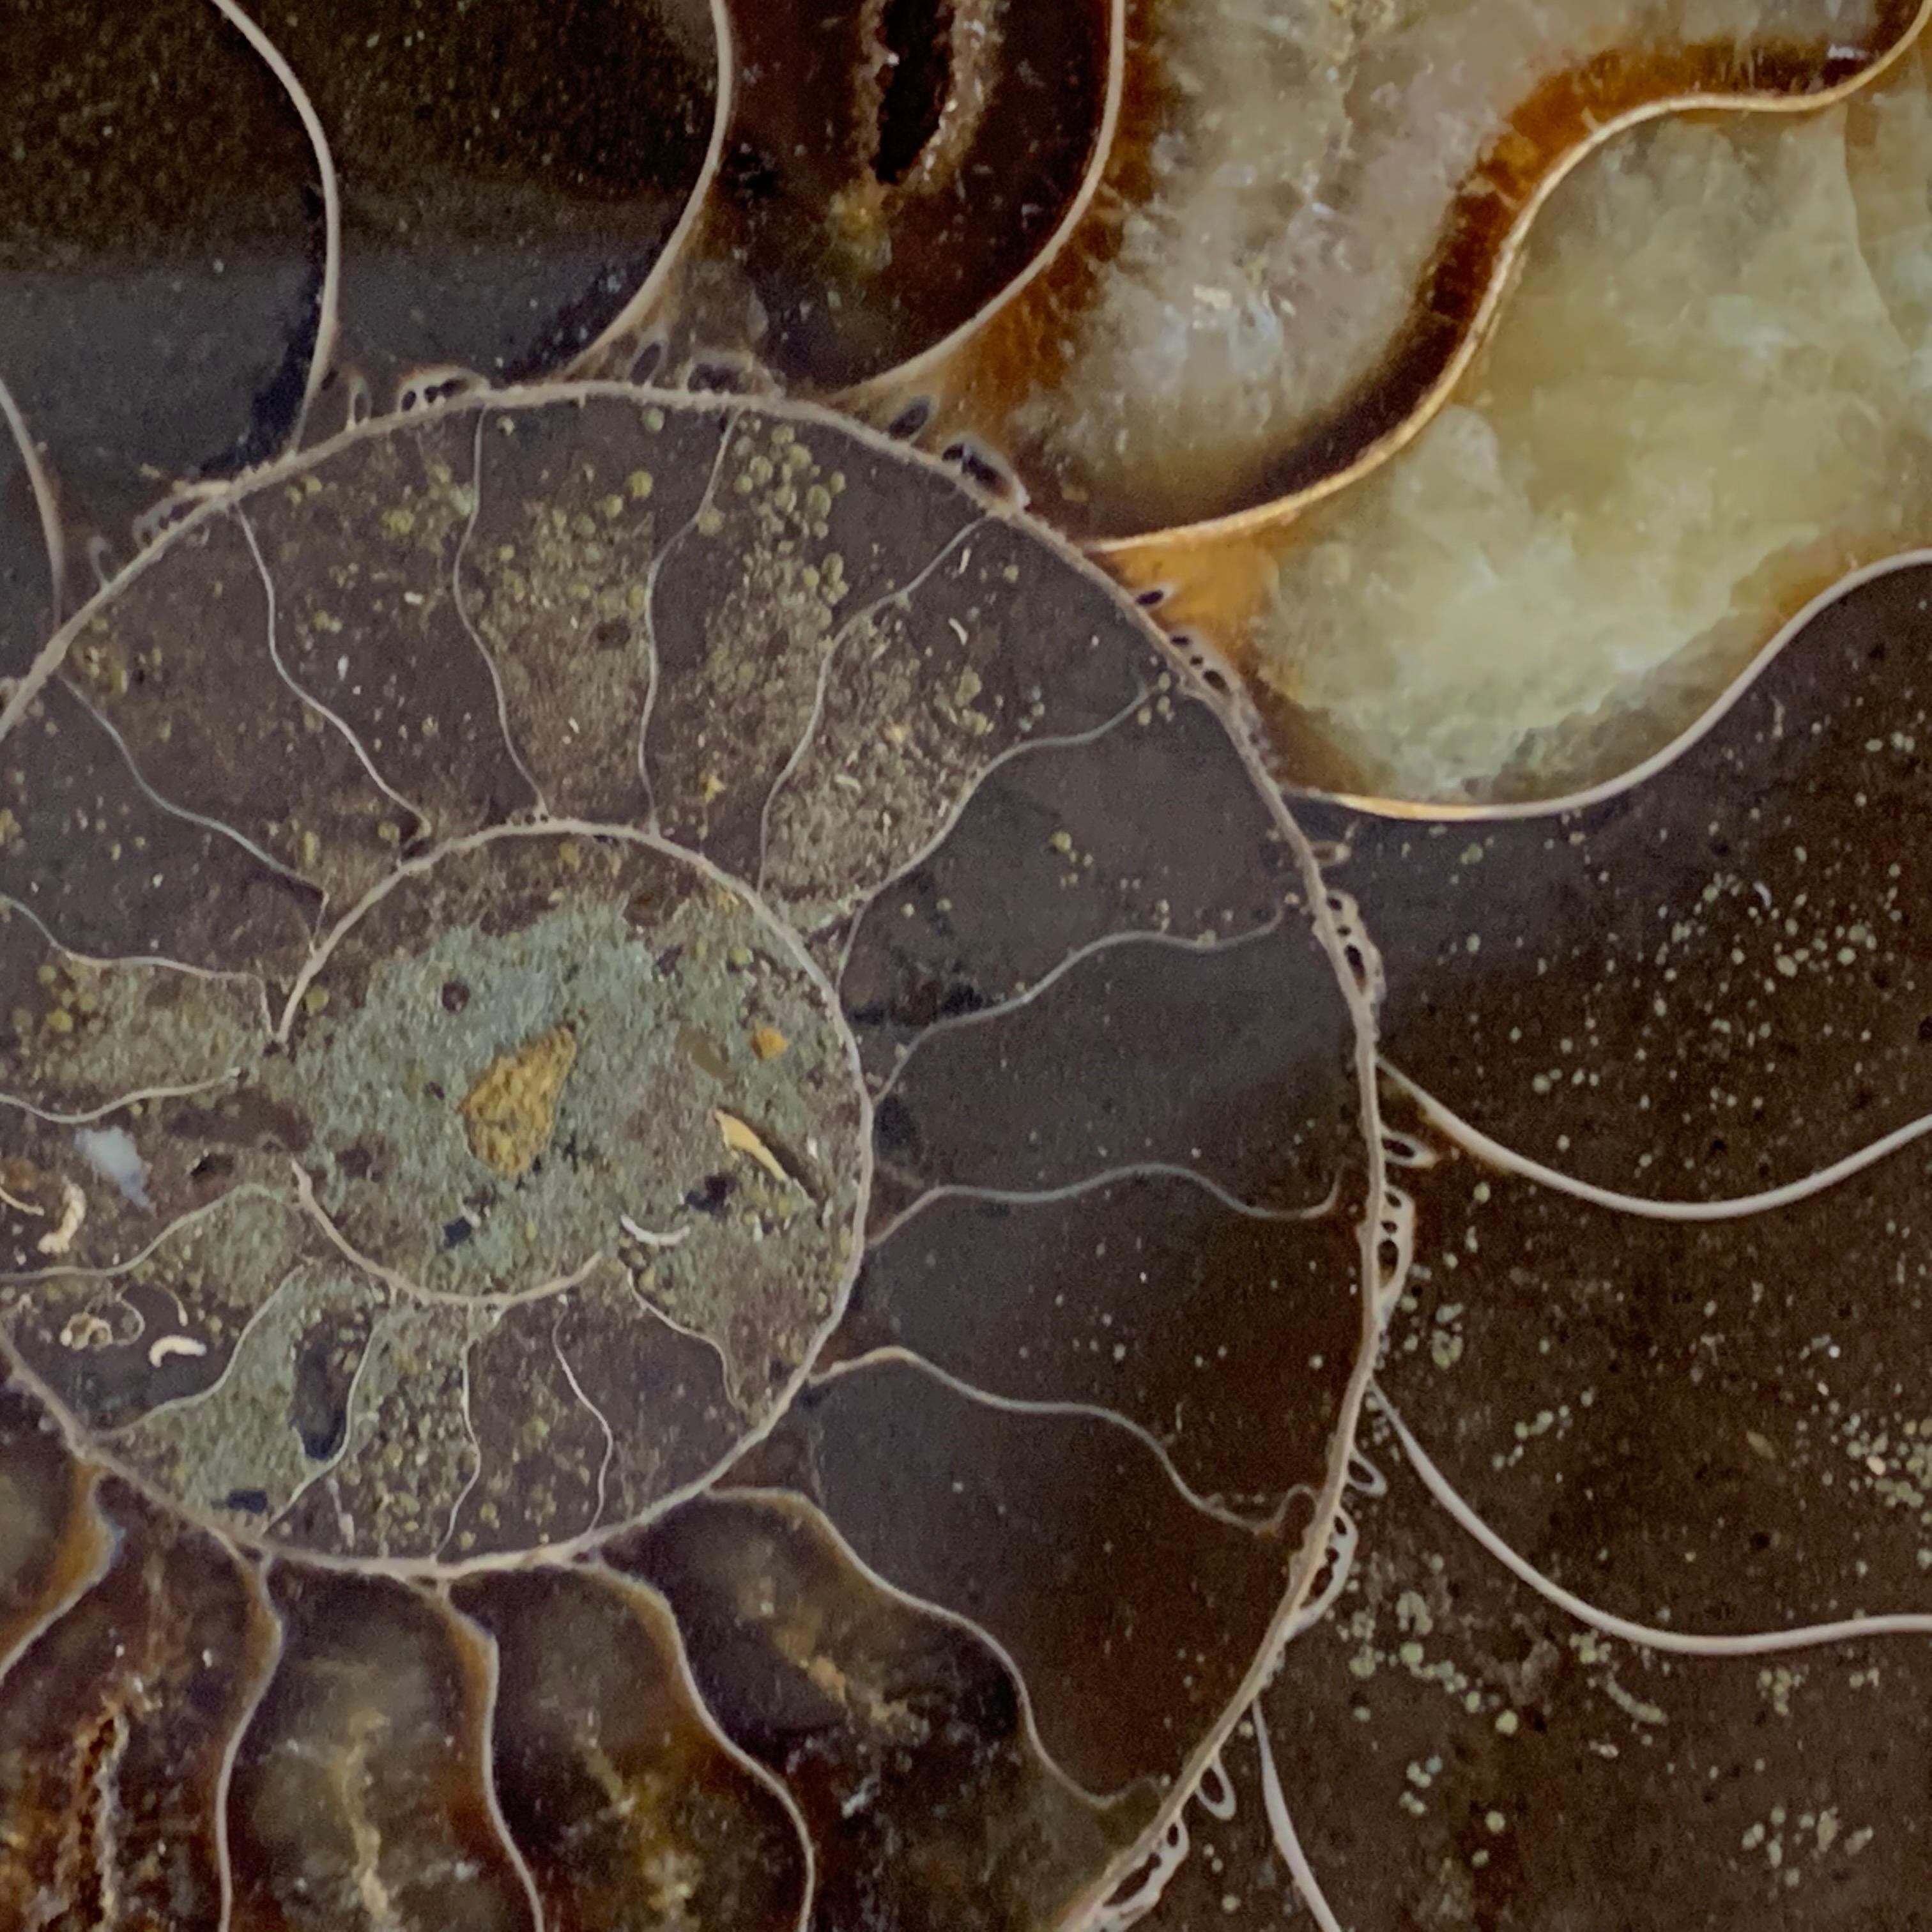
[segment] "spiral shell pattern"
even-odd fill
[[[4,765],[5,1410],[0,1818],[26,1848],[4,1869],[62,1910],[166,1911],[171,1926],[1048,1925],[1094,1908],[1167,1826],[1321,1564],[1359,1382],[1372,1190],[1358,1051],[1364,986],[1304,837],[1256,772],[1227,700],[1180,670],[1130,605],[1051,538],[922,458],[814,410],[586,387],[501,393],[362,428],[205,506],[80,615],[11,703]]]

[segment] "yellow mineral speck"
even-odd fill
[[[748,1156],[780,1184],[790,1180],[784,1168],[755,1130],[740,1118],[722,1109],[714,1109],[714,1116],[727,1148]]]
[[[45,1018],[45,1024],[51,1031],[64,1035],[73,1030],[74,1023],[71,1016],[64,1008],[58,1007],[49,1012]]]
[[[789,1042],[785,1035],[776,1028],[764,1025],[754,1029],[750,1038],[754,1053],[760,1060],[768,1061],[782,1055],[788,1049]]]
[[[728,788],[726,783],[716,772],[706,771],[700,779],[699,789],[703,802],[708,804],[722,794]]]
[[[61,1330],[60,1340],[64,1348],[76,1351],[110,1347],[114,1340],[112,1329],[100,1317],[91,1312],[84,1312],[70,1318]]]
[[[624,499],[617,494],[613,494],[606,496],[601,502],[600,510],[607,520],[614,520],[622,514],[624,506]]]
[[[46,1256],[62,1256],[70,1250],[75,1237],[86,1219],[87,1204],[86,1196],[73,1182],[64,1178],[60,1181],[62,1205],[60,1220],[55,1228],[40,1238],[35,1246],[38,1252]]]
[[[393,536],[404,537],[412,533],[416,525],[413,512],[406,508],[397,508],[386,513],[383,520],[384,528]]]
[[[21,835],[21,827],[19,821],[10,808],[0,808],[0,850],[10,847]]]
[[[472,1153],[500,1174],[513,1179],[525,1173],[552,1136],[560,1094],[576,1057],[577,1043],[572,1028],[560,1025],[535,1037],[512,1054],[500,1055],[489,1064],[460,1104]]]

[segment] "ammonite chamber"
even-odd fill
[[[358,430],[204,506],[79,616],[9,704],[4,757],[5,1496],[0,1796],[13,1922],[252,1926],[1058,1926],[1091,1916],[1168,1825],[1322,1562],[1355,1402],[1378,1162],[1365,1137],[1357,1040],[1365,986],[1302,834],[1256,773],[1233,712],[1070,553],[922,459],[813,411],[592,389],[509,392]]]

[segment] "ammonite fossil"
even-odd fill
[[[0,12],[0,1932],[1406,1931],[1410,1927],[1906,1932],[1928,1894],[1932,1449],[1925,1226],[1932,1038],[1923,843],[1932,617],[1932,0],[17,0]]]
[[[0,749],[5,1393],[0,1412],[0,1918],[15,1925],[998,1928],[1091,1924],[1174,1822],[1325,1560],[1384,1258],[1380,1151],[1364,1110],[1366,961],[1230,708],[1072,554],[923,459],[812,410],[595,388],[504,392],[358,429],[204,506],[74,620],[8,704]]]

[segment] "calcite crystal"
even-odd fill
[[[1928,206],[1932,141],[1924,57],[1916,50],[1868,92],[1814,116],[1654,122],[1611,141],[1580,164],[1541,213],[1496,332],[1438,414],[1385,466],[1274,527],[1134,557],[1129,574],[1174,585],[1170,621],[1221,646],[1247,671],[1285,748],[1283,772],[1348,790],[1448,804],[1562,796],[1618,775],[1688,728],[1808,602],[1851,571],[1932,537],[1932,472],[1926,464]]]
[[[852,400],[882,421],[918,400],[935,443],[969,435],[999,451],[1054,522],[1084,538],[1115,539],[1246,512],[1326,482],[1382,448],[1453,374],[1485,326],[1530,214],[1562,169],[1605,127],[1685,100],[1780,106],[1854,84],[1898,46],[1916,10],[1887,0],[1703,0],[1690,7],[1636,0],[1141,0],[1127,10],[1121,114],[1095,193],[1046,268],[978,328],[859,392]]]

